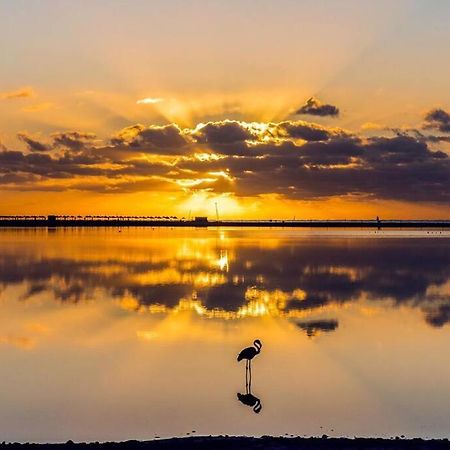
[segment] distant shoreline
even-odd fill
[[[22,227],[35,228],[39,227],[56,228],[83,227],[172,227],[195,227],[199,228],[216,227],[250,227],[273,228],[350,228],[387,229],[450,229],[450,220],[445,219],[441,220],[327,220],[280,220],[276,219],[254,220],[209,220],[205,217],[198,217],[189,220],[167,217],[158,218],[141,216],[0,216],[0,228]]]
[[[136,441],[92,443],[75,443],[71,442],[56,444],[32,444],[6,443],[0,444],[0,449],[20,449],[24,448],[41,450],[48,449],[56,450],[61,449],[90,448],[103,450],[107,449],[122,450],[160,450],[165,449],[186,450],[190,449],[201,450],[249,449],[268,450],[326,450],[337,449],[341,450],[364,449],[379,450],[402,449],[433,450],[450,449],[450,442],[446,439],[425,440],[420,438],[408,439],[394,438],[390,439],[380,438],[340,438],[316,437],[306,438],[296,437],[290,438],[265,436],[260,438],[246,437],[230,437],[226,436],[204,437],[190,437],[152,440],[153,441]]]

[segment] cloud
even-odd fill
[[[9,100],[21,99],[33,97],[36,95],[34,90],[30,87],[24,87],[14,91],[4,92],[0,92],[0,99]]]
[[[56,147],[64,147],[70,150],[76,151],[80,151],[88,145],[92,145],[94,140],[96,139],[96,135],[94,133],[90,133],[75,131],[67,131],[65,132],[55,133],[50,136],[53,138],[53,145]]]
[[[419,133],[399,133],[395,136],[359,137],[339,128],[326,127],[303,121],[285,121],[277,123],[256,123],[224,120],[202,124],[184,130],[173,124],[162,126],[136,124],[120,130],[107,145],[100,146],[94,134],[78,131],[62,132],[51,135],[53,143],[49,146],[23,133],[18,136],[26,143],[31,154],[3,150],[0,154],[0,176],[11,181],[7,188],[28,190],[53,187],[110,193],[119,192],[135,192],[156,189],[190,192],[205,190],[211,193],[230,193],[240,197],[256,197],[269,194],[295,200],[317,200],[335,197],[446,203],[450,202],[450,159],[445,151],[429,148],[429,137]],[[11,174],[17,174],[15,185]],[[51,154],[38,156],[51,149]]]
[[[193,131],[192,135],[199,143],[218,144],[230,144],[254,139],[256,137],[249,128],[244,127],[242,123],[236,121],[224,120],[226,121],[210,122],[205,124],[201,124]]]
[[[308,141],[324,141],[334,137],[344,137],[350,135],[343,130],[335,128],[328,128],[308,122],[300,121],[287,121],[277,124],[276,129],[278,136],[282,137],[296,139],[302,139]]]
[[[138,124],[126,128],[120,131],[117,135],[112,138],[111,143],[116,146],[124,145],[140,151],[146,153],[164,154],[179,153],[181,148],[185,146],[188,142],[181,130],[177,125],[173,124],[162,126],[152,125],[148,127]]]
[[[324,104],[319,101],[313,97],[310,97],[304,105],[299,108],[296,112],[297,115],[307,115],[322,116],[322,117],[326,116],[330,116],[334,117],[339,115],[339,108],[333,105],[329,104]]]
[[[52,148],[51,147],[32,138],[28,135],[25,133],[19,133],[18,132],[17,137],[24,142],[25,142],[29,150],[35,152],[44,152],[48,151]]]
[[[164,99],[162,98],[156,98],[148,97],[146,98],[140,99],[135,102],[138,104],[155,104],[164,101]]]
[[[114,135],[111,140],[111,144],[117,146],[124,144],[128,144],[133,141],[140,132],[145,129],[145,126],[141,124],[136,124],[124,128]]]
[[[391,138],[378,137],[363,141],[357,137],[343,138],[335,138],[319,142],[309,142],[299,145],[290,141],[261,143],[255,145],[246,143],[227,147],[226,157],[215,160],[202,161],[186,160],[180,161],[177,166],[194,171],[227,171],[233,180],[232,190],[236,195],[247,196],[275,193],[291,199],[318,199],[333,196],[357,195],[372,198],[396,200],[450,202],[450,160],[444,152],[430,150],[425,142],[406,136],[399,136]],[[222,152],[222,146],[217,151]]]
[[[419,141],[427,143],[427,142],[431,143],[450,142],[450,135],[444,135],[426,134],[422,131],[416,128],[386,128],[393,132],[396,135],[400,137],[411,137]],[[428,125],[427,124],[424,128],[428,129],[433,128]],[[443,152],[437,152],[442,153],[443,157],[448,156]]]
[[[433,109],[426,114],[425,119],[425,128],[438,130],[441,132],[450,133],[450,114],[445,111],[446,110],[440,109]]]

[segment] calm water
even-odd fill
[[[430,237],[420,232],[410,237],[360,232],[335,235],[286,230],[105,230],[56,231],[0,230],[0,441],[37,441],[145,439],[195,433],[202,434],[389,435],[444,437],[450,432],[450,239]],[[238,363],[235,356],[258,337],[263,343],[262,351],[252,362],[252,393],[262,409],[258,414],[238,400],[237,393],[245,394],[245,362]]]

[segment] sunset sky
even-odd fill
[[[215,215],[215,202],[222,217],[275,218],[422,218],[450,218],[450,3],[446,0],[333,1],[319,0],[201,0],[93,0],[88,2],[63,0],[0,0],[0,214],[134,214]]]

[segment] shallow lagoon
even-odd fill
[[[280,435],[392,436],[446,437],[449,431],[450,403],[450,266],[450,239],[447,233],[407,232],[265,229],[114,229],[88,230],[0,230],[0,437],[7,441],[38,441],[147,439],[191,434]],[[263,407],[258,415],[237,400],[237,393],[245,393],[245,363],[236,363],[236,354],[256,338],[263,342],[262,352],[253,360],[252,392]]]

